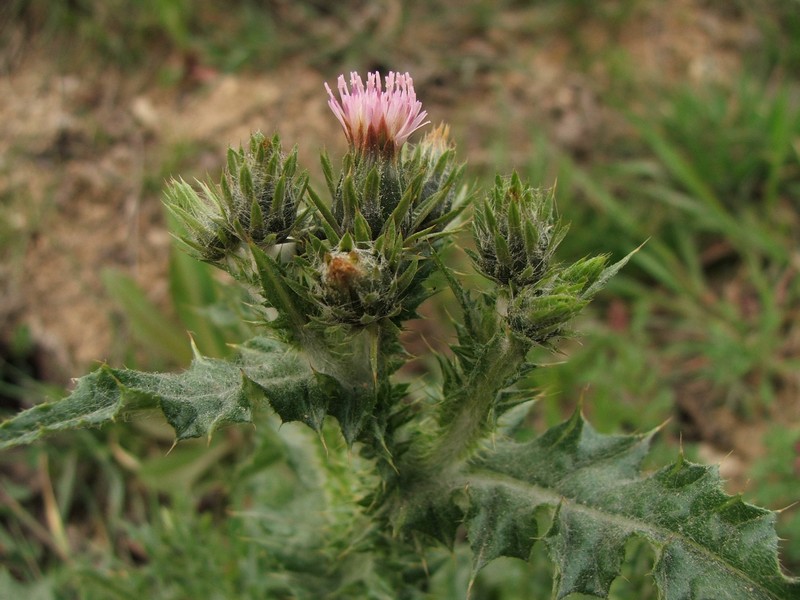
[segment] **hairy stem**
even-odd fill
[[[458,463],[464,459],[493,426],[492,415],[497,395],[520,370],[530,345],[505,331],[498,331],[488,343],[453,399],[447,399],[451,408],[440,424],[440,433],[436,438],[425,459],[429,466],[436,470]]]

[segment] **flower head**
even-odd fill
[[[555,251],[566,233],[567,228],[561,225],[555,213],[554,191],[535,189],[522,182],[515,172],[510,178],[497,178],[493,189],[475,209],[473,224],[473,231],[478,252],[474,256],[477,267],[488,277],[503,285],[523,287],[535,285],[543,279],[550,270]]]
[[[366,87],[357,72],[352,72],[350,76],[350,86],[349,90],[343,74],[338,77],[338,86],[340,101],[336,99],[330,87],[325,82],[325,87],[329,95],[328,104],[343,127],[350,146],[360,152],[376,152],[392,158],[412,133],[430,121],[425,121],[427,114],[422,108],[421,102],[417,101],[412,79],[408,73],[402,74],[391,72],[385,77],[385,89],[382,89],[379,72],[368,74]]]

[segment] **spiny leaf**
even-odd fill
[[[254,190],[254,186],[251,172],[246,163],[243,163],[239,171],[238,176],[239,185],[244,196],[248,200],[253,198]]]
[[[463,316],[464,324],[469,336],[473,336],[476,330],[475,321],[479,319],[475,305],[467,290],[462,285],[455,275],[455,272],[446,265],[438,252],[432,251],[431,255],[438,269],[445,277],[449,286],[453,292],[459,305],[463,312]]]
[[[284,422],[301,421],[316,431],[320,430],[330,401],[335,395],[337,386],[331,379],[319,373],[315,373],[299,353],[269,338],[257,338],[248,342],[239,348],[241,367],[249,379],[263,390],[270,404]]]
[[[274,190],[270,216],[273,218],[279,218],[283,213],[286,199],[287,183],[287,179],[285,174],[277,179]]]
[[[492,560],[501,556],[515,557],[527,560],[538,534],[537,523],[535,516],[535,506],[521,498],[515,497],[519,492],[512,489],[498,486],[471,489],[469,493],[470,500],[469,507],[466,512],[465,522],[470,533],[469,540],[474,557],[474,569],[476,573]]]
[[[363,187],[361,191],[361,202],[365,205],[373,205],[378,203],[380,198],[381,176],[380,172],[377,166],[374,166],[368,173],[363,183]]]
[[[663,599],[701,599],[782,600],[800,597],[800,580],[785,578],[778,565],[775,513],[748,504],[724,493],[717,468],[692,464],[681,458],[674,464],[649,475],[640,474],[640,464],[649,449],[650,436],[613,436],[596,433],[578,412],[570,420],[529,443],[502,442],[472,461],[459,487],[468,489],[467,533],[475,554],[474,568],[478,570],[495,556],[525,556],[533,542],[533,513],[541,507],[555,509],[552,525],[545,539],[556,568],[555,597],[560,599],[577,592],[607,598],[612,581],[618,576],[627,540],[634,535],[648,540],[656,549],[654,576]]]
[[[229,361],[205,357],[196,353],[190,368],[181,373],[147,373],[105,366],[79,379],[76,388],[70,395],[56,402],[36,406],[0,424],[0,448],[29,443],[48,433],[101,425],[139,409],[160,407],[169,423],[174,427],[178,440],[194,437],[209,436],[222,425],[251,422],[252,405],[265,397],[284,421],[300,420],[318,431],[326,414],[328,404],[340,396],[338,384],[330,377],[314,372],[301,354],[274,340],[257,338],[240,347],[236,358]]]
[[[115,370],[124,390],[146,395],[158,401],[167,420],[174,429],[178,440],[211,435],[222,424],[247,423],[251,421],[251,402],[259,398],[260,393],[244,375],[239,367],[228,361],[204,357],[197,355],[188,369],[181,373],[144,373],[128,370]]]
[[[352,176],[348,175],[344,179],[342,187],[343,221],[344,227],[349,228],[353,222],[355,214],[360,209],[359,197],[354,184]]]
[[[251,231],[264,231],[264,217],[263,212],[257,199],[253,199],[251,203],[249,224]]]
[[[361,243],[370,241],[372,238],[372,234],[371,229],[367,221],[360,212],[356,214],[353,231],[357,242]]]
[[[590,298],[606,285],[607,282],[622,269],[632,257],[635,254],[642,248],[644,244],[642,244],[617,262],[603,270],[591,286],[584,291],[583,297]]]
[[[229,147],[226,154],[227,162],[227,169],[230,174],[234,174],[238,172],[241,161],[239,154],[231,147]]]
[[[286,177],[291,178],[296,173],[298,158],[298,146],[294,145],[292,151],[286,159],[283,168],[282,175]],[[274,146],[280,147],[278,136],[276,134],[272,142]]]
[[[76,387],[69,397],[65,399],[36,406],[0,424],[0,449],[33,442],[41,436],[52,432],[96,426],[109,422],[122,415],[126,406],[112,368],[105,367],[78,379]]]

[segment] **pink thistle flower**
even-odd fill
[[[329,95],[329,106],[342,125],[350,147],[360,151],[373,151],[392,158],[412,133],[429,122],[425,120],[427,112],[422,110],[422,103],[417,101],[412,79],[408,73],[402,74],[391,72],[385,77],[385,90],[382,90],[379,72],[369,73],[366,88],[357,72],[351,72],[349,90],[343,74],[338,77],[338,86],[340,101],[336,99],[330,87],[325,82],[325,87]]]

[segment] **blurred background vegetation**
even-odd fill
[[[218,178],[227,145],[243,142],[251,130],[280,131],[286,145],[299,143],[301,160],[319,182],[318,149],[344,150],[343,136],[328,111],[322,83],[352,70],[409,70],[432,121],[449,121],[455,142],[479,184],[515,169],[535,185],[556,186],[559,212],[572,225],[561,258],[611,251],[617,259],[647,240],[643,250],[576,324],[581,338],[564,343],[560,356],[542,353],[531,381],[542,395],[531,421],[534,431],[561,420],[583,398],[585,411],[600,431],[644,431],[668,421],[658,440],[653,465],[671,459],[681,448],[691,459],[718,464],[732,491],[773,510],[783,509],[800,499],[800,74],[800,3],[795,0],[674,0],[539,0],[325,1],[312,0],[4,0],[0,13],[0,417],[62,394],[70,379],[102,361],[144,369],[175,369],[189,361],[188,330],[205,354],[224,355],[231,344],[252,334],[240,309],[243,292],[173,249],[159,195],[169,176]],[[288,468],[290,452],[275,438],[230,428],[210,443],[183,443],[170,451],[172,434],[159,420],[143,418],[98,431],[79,432],[0,454],[0,598],[261,598],[272,589],[263,573],[280,524],[246,516],[247,509],[285,504],[295,499],[304,477]],[[538,545],[529,564],[506,559],[493,564],[478,578],[474,598],[537,598],[549,595],[549,565]],[[653,552],[632,543],[628,569],[612,590],[616,599],[656,597],[646,574]],[[442,293],[407,335],[410,348],[443,347],[452,333],[439,323],[450,300]],[[463,598],[470,559],[457,552],[432,582],[431,598]],[[800,509],[789,508],[778,515],[783,565],[800,574]],[[422,358],[404,376],[436,379],[435,369]]]

